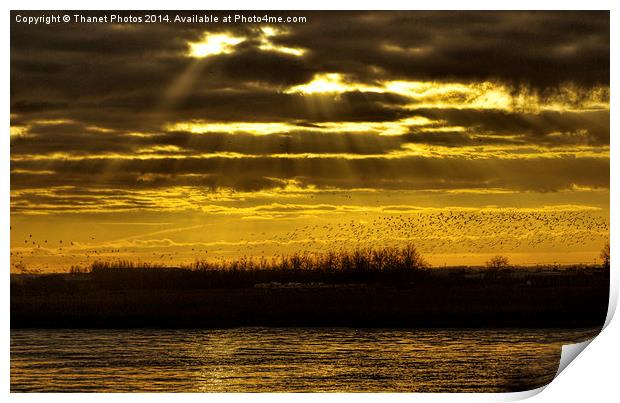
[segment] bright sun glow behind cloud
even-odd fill
[[[205,33],[201,42],[189,43],[190,49],[190,56],[198,58],[221,54],[231,53],[236,45],[244,41],[246,38],[232,36],[231,34],[225,33],[211,34],[213,33]]]
[[[222,33],[212,33],[206,32],[201,40],[197,42],[189,42],[189,55],[196,58],[200,58],[223,54],[228,54],[233,52],[236,45],[248,39],[249,38],[234,35],[226,32]],[[263,51],[284,53],[299,57],[305,54],[305,49],[296,47],[285,46],[274,43],[273,38],[277,36],[286,34],[285,30],[268,26],[260,29],[258,36],[259,44],[258,48]]]
[[[367,84],[359,82],[340,73],[320,73],[315,75],[310,82],[291,87],[284,92],[291,94],[312,95],[336,95],[348,92],[367,92],[396,94],[411,99],[411,108],[453,108],[458,109],[471,108],[476,109],[521,110],[525,111],[554,110],[559,111],[609,109],[608,89],[600,87],[589,90],[585,97],[577,87],[565,86],[553,96],[543,99],[537,94],[524,91],[516,91],[502,84],[488,81],[471,83],[424,81],[409,81],[399,80],[381,81]],[[581,99],[577,108],[574,99]]]
[[[300,48],[283,46],[272,43],[271,37],[277,36],[285,33],[285,31],[269,26],[261,28],[262,34],[260,38],[262,44],[258,47],[262,50],[273,51],[290,54],[296,56],[301,56],[305,53],[305,49]]]
[[[297,125],[293,123],[277,122],[211,122],[198,120],[187,122],[179,122],[165,126],[167,131],[184,131],[201,134],[208,133],[248,133],[256,135],[283,134],[299,131],[314,132],[337,133],[375,133],[379,135],[394,136],[406,134],[412,126],[428,126],[437,122],[421,116],[415,116],[395,121],[379,122],[329,122],[317,123],[311,126]]]
[[[321,73],[314,76],[313,80],[307,83],[299,85],[290,88],[285,92],[290,93],[313,94],[332,93],[341,93],[349,91],[383,92],[385,92],[384,88],[346,81],[345,76],[339,73]]]
[[[354,91],[397,94],[412,99],[416,107],[429,106],[443,106],[466,107],[489,109],[510,109],[514,104],[514,98],[510,93],[508,89],[501,85],[487,82],[472,84],[411,81],[384,81],[370,85],[350,80],[340,73],[316,74],[312,81],[289,88],[286,93],[309,94],[337,94]]]

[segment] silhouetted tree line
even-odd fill
[[[337,252],[315,253],[303,252],[280,256],[269,259],[244,257],[234,260],[212,262],[208,261],[198,261],[186,267],[176,268],[168,268],[149,265],[136,265],[129,261],[106,262],[96,262],[91,266],[90,273],[99,284],[124,288],[128,287],[149,288],[169,287],[174,284],[182,288],[205,287],[247,287],[262,283],[365,283],[379,282],[393,284],[406,283],[429,276],[428,266],[414,246],[409,244],[402,247],[368,248]]]
[[[129,261],[102,261],[93,263],[88,269],[74,268],[70,274],[44,274],[20,279],[19,283],[12,281],[11,288],[12,295],[72,294],[99,290],[162,289],[187,289],[263,287],[269,288],[305,286],[314,287],[335,284],[355,284],[365,286],[383,285],[393,287],[462,287],[473,286],[491,289],[499,286],[520,287],[549,287],[606,285],[609,281],[608,269],[577,265],[570,267],[537,267],[531,268],[511,266],[505,256],[496,256],[488,261],[486,269],[457,268],[447,269],[431,269],[413,245],[409,244],[399,248],[394,247],[357,249],[350,251],[315,253],[303,252],[271,258],[243,258],[225,261],[199,261],[183,267],[165,267],[149,264],[139,264]],[[607,258],[603,257],[605,267],[609,267],[609,249],[608,244],[601,256],[607,251]]]

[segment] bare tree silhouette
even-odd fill
[[[496,255],[490,259],[486,262],[486,267],[489,269],[497,270],[504,269],[509,267],[509,259],[505,256],[500,255]]]
[[[603,261],[603,264],[606,269],[609,269],[610,265],[610,243],[608,240],[607,243],[606,243],[601,251],[600,256]]]

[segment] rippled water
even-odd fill
[[[334,391],[344,392],[367,391],[511,391],[532,389],[549,382],[557,371],[562,344],[581,341],[593,337],[598,329],[568,330],[549,329],[535,330],[505,329],[435,330],[312,328],[238,328],[214,330],[162,330],[148,329],[112,330],[11,330],[11,391],[49,391],[136,392],[159,391],[165,392]]]

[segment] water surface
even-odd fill
[[[562,344],[578,342],[595,336],[599,329],[560,330],[556,329],[460,329],[456,330],[309,328],[236,328],[232,329],[182,330],[145,329],[115,330],[64,330],[20,329],[11,330],[11,391],[80,392],[393,392],[431,392],[435,391],[500,392],[532,389],[550,382],[557,371]]]

